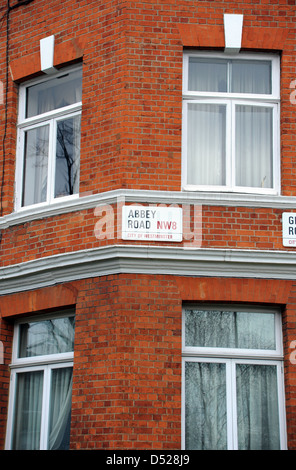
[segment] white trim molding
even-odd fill
[[[102,276],[117,274],[137,274],[191,276],[202,277],[224,277],[296,280],[295,266],[296,262],[296,252],[286,251],[272,251],[217,249],[197,249],[177,247],[145,246],[141,245],[112,245],[102,247],[46,257],[22,263],[0,268],[0,296],[54,285],[60,283]]]
[[[40,53],[41,69],[44,73],[49,74],[51,74],[57,72],[56,68],[53,66],[54,58],[54,51],[55,37],[56,36],[52,35],[51,36],[44,38],[40,40]]]
[[[230,207],[267,208],[281,209],[285,211],[292,210],[296,210],[296,197],[290,196],[266,195],[260,195],[239,193],[204,191],[159,191],[145,190],[120,189],[99,193],[77,197],[66,200],[61,200],[57,199],[54,203],[41,206],[32,206],[6,215],[0,218],[0,230],[33,221],[68,213],[91,209],[103,204],[114,204],[123,202],[145,204],[182,204]]]
[[[242,37],[243,19],[243,15],[239,14],[224,14],[224,24],[225,46],[225,53],[230,54],[236,54],[240,52],[241,46]]]

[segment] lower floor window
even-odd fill
[[[249,450],[282,449],[286,448],[281,338],[280,333],[280,313],[275,311],[255,310],[240,308],[217,309],[217,307],[197,308],[188,307],[184,309],[183,326],[183,441],[185,449],[200,450],[221,450],[230,449]]]
[[[46,318],[40,321],[26,321],[16,325],[13,352],[13,359],[11,375],[11,386],[7,442],[7,448],[15,450],[37,450],[41,449],[56,450],[65,450],[69,448],[71,411],[74,336],[74,315],[64,317]]]
[[[23,450],[36,450],[41,448],[52,450],[65,450],[69,448],[71,405],[72,379],[72,367],[63,367],[55,368],[48,367],[41,369],[35,368],[21,372],[16,373],[15,409],[13,423],[12,449]]]

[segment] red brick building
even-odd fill
[[[296,449],[296,236],[295,121],[296,117],[295,28],[295,0],[250,2],[240,1],[80,1],[10,0],[1,2],[0,78],[1,82],[0,337],[0,444],[5,449],[276,449]]]

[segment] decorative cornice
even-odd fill
[[[238,54],[241,48],[242,33],[243,23],[243,15],[239,14],[224,14],[224,24],[225,46],[225,52],[231,54]]]
[[[84,51],[89,39],[88,35],[84,35],[69,39],[61,43],[57,43],[54,48],[53,66],[60,68],[60,67],[83,59]],[[15,59],[10,62],[10,70],[13,81],[20,82],[42,74],[41,65],[41,56],[40,51],[27,55],[21,55],[21,57]]]
[[[60,283],[101,276],[125,273],[134,273],[155,275],[160,274],[164,275],[222,277],[262,278],[267,279],[296,279],[296,253],[284,251],[260,251],[216,249],[196,249],[176,247],[144,246],[140,245],[113,245],[94,249],[46,257],[16,265],[0,268],[0,295],[8,294],[50,286]]]
[[[106,204],[115,204],[119,202],[126,202],[144,204],[172,204],[209,205],[231,207],[270,208],[286,210],[291,210],[296,209],[296,197],[281,196],[275,195],[261,195],[234,193],[215,192],[173,191],[156,191],[124,189],[115,190],[71,199],[64,201],[58,201],[51,205],[40,207],[33,207],[9,214],[0,218],[0,230],[16,225],[23,224],[35,220],[40,220],[44,218],[83,210],[92,209],[99,205]]]

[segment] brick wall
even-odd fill
[[[77,316],[75,354],[72,419],[72,448],[108,448],[167,449],[180,447],[181,364],[180,360],[181,342],[181,327],[180,304],[176,287],[167,283],[165,279],[156,279],[143,276],[113,276],[90,280],[79,293],[77,307],[79,312]],[[80,298],[83,302],[83,308],[79,308]],[[139,294],[134,295],[135,288]]]
[[[0,180],[4,171],[2,208],[4,216],[13,213],[14,204],[18,83],[40,74],[39,40],[54,33],[56,43],[54,63],[57,68],[83,61],[83,93],[80,191],[81,197],[121,188],[148,190],[181,191],[182,69],[182,50],[187,47],[220,50],[224,49],[223,13],[245,14],[242,44],[244,50],[277,51],[281,53],[281,187],[283,196],[296,196],[295,161],[295,105],[291,100],[295,75],[295,0],[249,2],[168,0],[142,1],[57,1],[35,0],[28,5],[12,9],[9,16],[9,65],[6,115],[4,103],[0,103],[0,136],[7,135],[0,147]],[[279,305],[283,307],[283,329],[285,352],[286,405],[289,447],[296,450],[295,367],[290,361],[290,344],[296,338],[295,280],[226,279],[161,276],[124,275],[124,274],[85,280],[65,285],[0,297],[0,339],[5,347],[4,364],[0,364],[0,446],[4,446],[13,320],[20,315],[76,304],[76,325],[71,445],[73,449],[112,448],[141,448],[180,449],[181,429],[181,313],[183,301],[241,302]],[[93,231],[99,218],[92,208],[19,223],[2,229],[0,265],[6,267],[43,257],[123,242],[115,230],[115,238],[97,238]],[[202,205],[202,239],[198,247],[261,250],[294,250],[281,245],[281,215],[284,209],[219,205],[207,203]],[[0,80],[6,84],[6,16],[1,19],[0,64]]]

